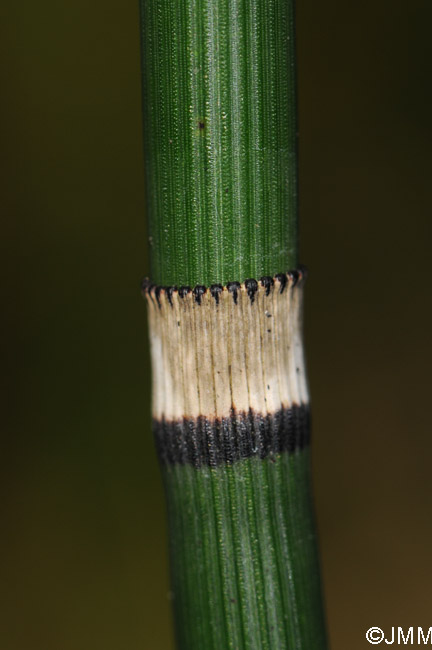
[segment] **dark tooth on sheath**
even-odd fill
[[[237,304],[238,294],[239,289],[240,291],[241,286],[239,282],[230,282],[226,285],[228,290],[233,296],[234,303]]]
[[[215,299],[217,306],[219,303],[219,298],[220,294],[223,290],[223,286],[220,284],[215,284],[211,285],[210,290],[211,296]]]
[[[202,297],[206,291],[206,287],[202,285],[196,285],[193,290],[193,293],[195,300],[198,305],[201,305],[201,301]]]
[[[248,295],[251,301],[251,303],[253,303],[255,299],[255,295],[258,289],[258,284],[256,280],[254,279],[246,279],[244,284]]]
[[[282,273],[280,274],[275,275],[275,279],[280,282],[280,293],[282,294],[286,286],[287,282],[287,275]]]
[[[268,276],[263,276],[260,280],[261,285],[265,288],[265,295],[268,296],[273,285],[274,285],[274,281],[272,277]]]
[[[183,299],[184,298],[191,292],[191,288],[188,286],[182,286],[178,289],[178,293],[179,297]]]

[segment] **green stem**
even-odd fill
[[[274,274],[297,266],[297,179],[294,11],[293,0],[142,0],[144,127],[152,281],[165,285],[187,285],[221,283]]]
[[[151,259],[151,282],[160,287],[146,285],[154,375],[153,416],[167,498],[176,635],[179,650],[325,650],[326,645],[309,469],[308,397],[302,359],[300,291],[296,274],[272,277],[297,266],[297,171],[294,0],[141,0],[146,181]],[[227,286],[191,294],[176,287],[216,284]],[[235,288],[227,283],[271,275],[260,283],[249,281]]]
[[[172,578],[179,648],[217,650],[229,648],[237,649],[276,650],[288,649],[323,650],[325,641],[313,514],[310,491],[309,452],[307,448],[294,455],[282,454],[276,458],[263,460],[255,458],[241,461],[227,467],[194,469],[187,465],[164,468],[171,537]]]

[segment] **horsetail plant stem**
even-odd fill
[[[148,308],[153,375],[153,428],[165,486],[169,526],[172,586],[177,646],[181,650],[325,650],[326,644],[310,480],[309,403],[302,345],[302,308],[304,273],[297,262],[297,141],[294,0],[141,0],[145,161],[152,277],[142,285]]]

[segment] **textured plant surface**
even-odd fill
[[[297,181],[294,22],[293,2],[288,0],[142,0],[144,99],[144,124],[149,224],[151,239],[152,280],[158,284],[208,284],[270,275],[297,266]]]
[[[240,650],[322,650],[326,647],[310,481],[309,406],[301,340],[303,271],[286,272],[297,266],[297,183],[294,12],[292,0],[142,0],[144,130],[152,278],[142,287],[148,303],[153,372],[153,426],[165,485],[168,511],[173,599],[177,643],[181,650],[233,649]]]

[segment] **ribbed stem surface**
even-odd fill
[[[148,301],[154,378],[153,423],[166,490],[169,519],[173,599],[178,650],[326,650],[309,471],[309,410],[301,341],[300,272],[282,273],[297,267],[297,180],[294,0],[141,0],[142,22],[145,158],[152,281],[143,288]]]
[[[310,490],[309,452],[308,448],[291,455],[286,452],[270,459],[250,458],[229,466],[194,468],[185,464],[164,467],[164,478],[169,506],[170,542],[172,561],[172,577],[178,648],[185,650],[324,650],[326,646],[321,601],[315,532]]]
[[[142,0],[144,121],[148,213],[151,251],[151,280],[164,285],[187,285],[221,283],[277,273],[297,266],[297,187],[294,0]]]

